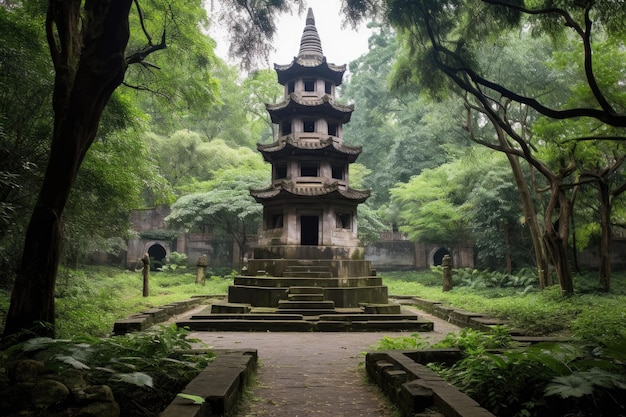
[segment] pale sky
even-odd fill
[[[349,24],[344,25],[340,13],[340,2],[336,0],[307,0],[305,11],[300,15],[295,14],[291,15],[287,14],[280,19],[277,35],[274,42],[275,51],[269,58],[269,68],[273,68],[273,64],[289,64],[297,54],[299,50],[301,36],[305,26],[306,16],[306,11],[309,7],[313,8],[316,26],[327,61],[338,65],[347,64],[351,61],[368,52],[368,39],[372,32],[363,23],[356,32]],[[217,54],[224,59],[227,59],[228,46],[225,39],[211,30],[211,34],[218,43]]]

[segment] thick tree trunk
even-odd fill
[[[611,215],[611,197],[608,185],[603,181],[599,181],[600,203],[600,214],[601,236],[600,250],[599,273],[599,282],[600,290],[606,292],[610,292],[611,264],[612,238]]]
[[[70,1],[50,0],[48,16],[48,37],[56,73],[53,101],[55,125],[51,146],[51,153],[43,183],[28,228],[20,267],[13,290],[4,331],[5,335],[13,334],[22,329],[31,327],[39,322],[55,323],[54,296],[61,238],[61,219],[67,200],[83,159],[95,137],[102,112],[114,90],[122,83],[126,67],[124,53],[129,37],[128,16],[132,0],[86,0],[84,7],[84,16],[77,13],[82,2],[78,0]],[[54,336],[54,327],[39,333],[49,336]]]

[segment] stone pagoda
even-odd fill
[[[199,329],[267,330],[353,330],[368,326],[369,316],[376,315],[376,321],[387,320],[383,328],[415,330],[431,330],[433,324],[419,321],[415,315],[401,314],[400,304],[388,304],[387,289],[364,256],[364,251],[357,237],[357,207],[369,197],[369,190],[356,190],[349,186],[349,167],[361,153],[361,148],[343,144],[343,126],[349,122],[354,107],[336,103],[336,88],[341,84],[346,67],[328,63],[323,53],[312,10],[309,8],[298,54],[288,65],[275,65],[278,81],[284,88],[284,100],[277,104],[267,104],[266,108],[279,133],[274,143],[257,145],[259,151],[272,167],[272,181],[267,188],[251,190],[251,194],[263,207],[263,221],[253,259],[249,259],[241,276],[237,276],[229,289],[228,303],[212,304],[210,316],[198,315],[195,326],[186,321],[184,325]],[[223,318],[238,318],[227,326],[215,324]],[[253,323],[259,321],[259,329]]]

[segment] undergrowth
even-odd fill
[[[389,288],[389,294],[398,295],[408,295],[439,302],[449,306],[484,314],[507,321],[508,325],[520,332],[529,335],[549,335],[553,334],[571,336],[577,340],[594,340],[619,335],[626,319],[626,310],[622,307],[626,301],[626,276],[614,274],[611,293],[605,294],[592,289],[597,287],[596,276],[580,275],[575,278],[575,294],[570,297],[563,297],[557,285],[540,291],[535,282],[529,290],[528,283],[533,271],[522,270],[523,278],[515,279],[512,275],[474,270],[454,270],[453,279],[455,285],[452,291],[442,292],[442,274],[438,268],[426,271],[381,272],[384,284]]]
[[[384,337],[374,348],[381,350],[399,349],[404,350],[443,348],[457,348],[462,352],[463,358],[451,366],[439,363],[427,364],[448,381],[499,417],[534,417],[563,416],[616,417],[626,415],[626,408],[621,400],[626,392],[626,334],[592,344],[541,343],[522,348],[514,342],[505,328],[497,327],[493,332],[487,333],[471,329],[463,329],[455,334],[450,334],[440,342],[431,345],[418,334],[395,338]]]
[[[35,358],[45,364],[49,371],[59,374],[71,369],[80,371],[83,379],[92,385],[109,385],[125,416],[133,417],[158,415],[179,391],[215,358],[209,350],[200,354],[188,352],[198,340],[188,338],[188,331],[173,326],[157,326],[149,331],[105,338],[83,336],[66,339],[55,339],[40,337],[31,338],[16,344],[0,352],[0,368],[7,370],[19,359]],[[14,336],[21,339],[28,335],[22,334]],[[6,381],[1,381],[0,386],[6,386]]]
[[[56,333],[60,339],[83,335],[102,337],[111,333],[114,321],[143,310],[176,301],[188,299],[193,296],[226,294],[228,286],[232,283],[232,277],[211,276],[206,279],[204,285],[195,284],[195,273],[178,273],[152,272],[150,276],[150,297],[142,297],[143,282],[141,272],[130,271],[107,267],[91,267],[77,270],[71,269],[60,269],[56,292]]]

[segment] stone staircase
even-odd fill
[[[382,285],[382,278],[376,275],[369,262],[360,260],[311,259],[258,259],[249,261],[245,274],[234,278],[233,285],[229,286],[228,302],[215,303],[205,311],[178,322],[178,326],[194,330],[217,331],[412,331],[433,331],[433,322],[418,319],[417,315],[402,310],[399,304],[389,302],[386,286]]]
[[[299,278],[310,278],[314,279],[327,278],[332,278],[332,273],[328,265],[288,265],[285,269],[282,276],[287,276]]]
[[[304,316],[318,316],[326,314],[332,314],[336,313],[335,304],[333,300],[325,300],[323,289],[322,287],[290,287],[287,291],[287,299],[278,301],[278,308],[277,312],[281,314],[300,314]],[[319,272],[301,272],[314,274]]]

